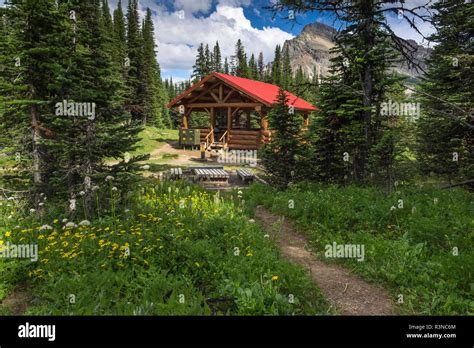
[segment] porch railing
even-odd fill
[[[228,138],[227,133],[228,135],[228,131],[227,129],[221,137],[220,136],[219,142],[221,142],[225,145],[227,144]]]
[[[211,143],[211,135],[215,134],[214,133],[214,131],[212,128],[209,133],[206,135],[205,140],[205,149],[206,151],[209,147]]]

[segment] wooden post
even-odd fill
[[[304,116],[304,126],[307,127],[309,126],[309,117],[308,113],[304,113],[303,118]]]
[[[230,137],[230,131],[232,127],[232,108],[230,107],[228,108],[227,119],[227,139],[231,138]]]
[[[268,128],[268,120],[266,116],[266,112],[265,110],[261,110],[261,131],[260,142],[263,143],[264,143],[265,137],[265,133],[267,132]]]
[[[215,108],[213,107],[211,107],[210,118],[210,131],[212,131],[214,130],[216,125]],[[212,134],[210,138],[212,143],[213,141],[214,143],[214,134]]]
[[[183,115],[182,121],[182,125],[184,129],[188,129],[189,125],[189,114],[190,114],[192,109],[190,108],[191,109],[187,109]]]

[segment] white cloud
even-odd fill
[[[206,17],[187,16],[183,19],[179,19],[177,13],[162,13],[154,17],[158,48],[158,60],[163,70],[190,69],[194,63],[198,45],[202,42],[212,48],[218,40],[223,56],[229,57],[234,54],[236,40],[241,39],[249,55],[253,53],[257,56],[262,50],[266,61],[273,60],[275,45],[282,44],[287,40],[293,38],[291,34],[274,27],[265,27],[261,29],[254,28],[250,20],[246,18],[242,7],[218,4],[213,13]]]
[[[186,12],[184,13],[192,14],[199,13],[197,12],[207,13],[209,12],[212,6],[212,0],[174,0],[174,8],[177,10],[183,10]]]

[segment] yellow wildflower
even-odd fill
[[[277,276],[272,276],[271,280],[274,281],[276,281],[280,278]]]

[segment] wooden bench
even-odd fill
[[[171,168],[170,171],[170,175],[171,179],[181,179],[183,175],[182,169],[180,168]]]
[[[205,181],[203,180],[212,181],[222,181],[227,182],[229,177],[229,174],[222,168],[224,167],[210,167],[204,168],[198,167],[200,168],[194,168],[192,169],[193,173],[198,181]]]
[[[255,175],[249,171],[245,169],[238,169],[237,172],[238,177],[244,182],[253,181],[255,177]]]

